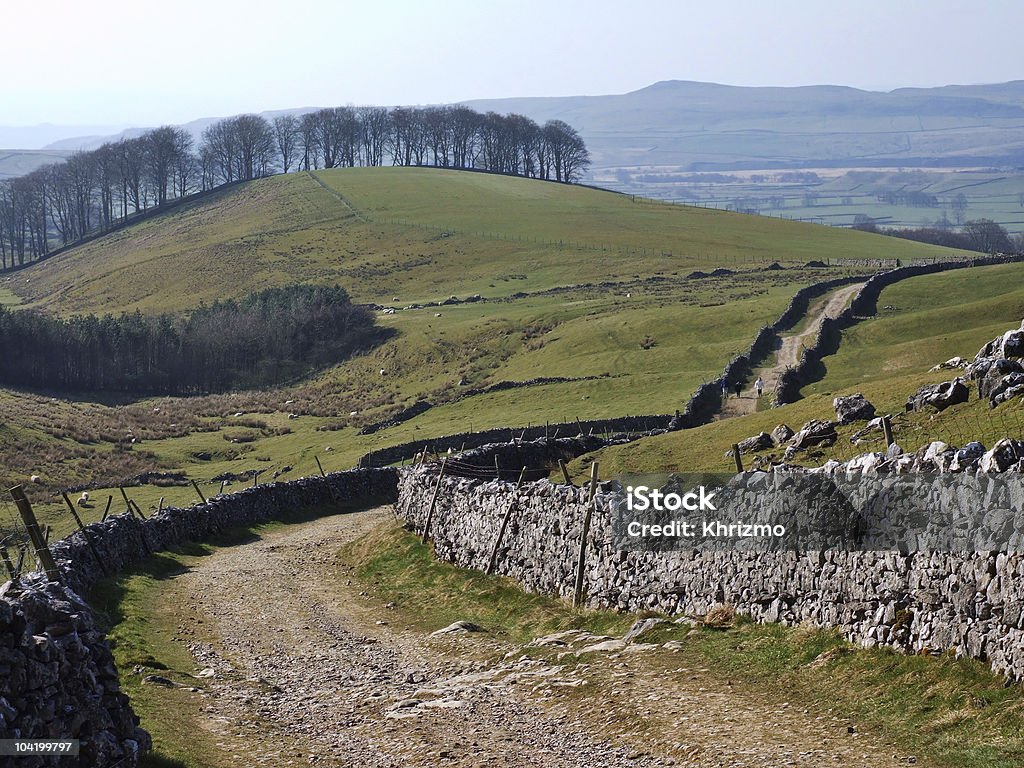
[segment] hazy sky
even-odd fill
[[[149,125],[276,108],[349,104],[417,104],[512,96],[622,93],[668,78],[742,85],[842,84],[874,89],[1024,79],[1020,42],[1024,31],[1024,3],[1019,0],[699,0],[636,1],[570,0],[232,0],[0,0],[0,125],[58,124]]]

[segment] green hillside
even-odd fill
[[[958,446],[977,439],[990,448],[997,439],[1024,433],[1024,404],[1014,401],[990,410],[987,401],[975,399],[937,414],[903,412],[906,399],[923,385],[952,379],[958,371],[929,369],[955,355],[971,359],[985,343],[1009,329],[1018,327],[1024,315],[1024,263],[954,271],[909,279],[884,289],[878,302],[879,314],[846,330],[838,353],[825,358],[825,378],[804,388],[804,398],[793,404],[707,425],[697,429],[655,437],[632,445],[602,450],[598,458],[609,473],[645,471],[732,470],[732,459],[724,454],[733,443],[785,422],[796,430],[810,418],[833,419],[833,397],[861,391],[881,412],[896,414],[896,440],[905,450],[913,451],[937,438]],[[862,427],[863,423],[840,427],[838,444],[799,459],[815,467],[830,458],[845,460],[867,451],[885,449],[880,434],[872,441],[854,447],[847,438]],[[575,469],[582,476],[593,457],[578,460]],[[777,448],[761,454],[781,453]]]
[[[695,270],[757,268],[773,261],[796,267],[810,260],[861,260],[930,258],[943,255],[943,249],[827,228],[745,215],[644,202],[610,192],[511,177],[417,168],[358,168],[271,177],[229,190],[62,253],[18,274],[8,285],[29,303],[60,314],[129,310],[185,310],[204,300],[243,295],[258,288],[295,282],[340,282],[356,300],[397,306],[472,294],[495,297],[587,283],[684,276]]]
[[[260,470],[264,480],[317,472],[317,456],[327,470],[348,468],[367,450],[421,438],[487,428],[672,411],[683,407],[698,384],[718,375],[730,358],[747,348],[759,327],[777,318],[798,288],[825,278],[876,269],[871,260],[930,258],[943,250],[864,234],[747,216],[640,203],[618,194],[523,179],[422,169],[352,169],[276,177],[243,185],[68,251],[10,276],[4,300],[64,315],[80,312],[179,311],[263,287],[297,282],[342,284],[356,300],[384,305],[377,322],[397,331],[388,342],[305,381],[280,390],[187,398],[128,399],[5,392],[0,397],[5,440],[0,441],[0,478],[10,486],[38,473],[43,483],[30,488],[34,500],[60,531],[68,525],[55,491],[85,482],[112,483],[148,470],[180,471],[202,482],[208,496],[219,489],[212,477]],[[130,491],[144,507],[192,501],[191,488],[147,486]],[[436,406],[416,418],[369,435],[357,435],[361,426],[388,418],[422,398]],[[464,397],[467,389],[542,377],[565,377],[566,381]],[[483,298],[472,303],[413,308],[409,304],[475,294]],[[805,261],[839,257],[854,266],[807,269]],[[724,266],[732,272],[715,277],[689,278],[690,272]],[[87,510],[87,517],[102,515],[102,506]]]

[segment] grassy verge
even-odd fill
[[[486,628],[492,637],[516,643],[524,643],[546,633],[578,628],[601,634],[625,633],[634,617],[608,612],[575,610],[565,602],[541,595],[525,592],[509,579],[486,575],[479,571],[463,570],[437,560],[419,538],[395,525],[379,529],[342,550],[342,560],[352,568],[356,577],[371,587],[374,595],[383,601],[395,603],[401,620],[408,628],[420,631],[430,631],[459,620],[467,620]]]
[[[727,679],[738,693],[779,702],[792,701],[813,712],[855,721],[863,739],[884,739],[925,764],[963,768],[1008,768],[1021,765],[1024,753],[1024,687],[1008,685],[979,662],[946,656],[905,656],[889,650],[855,648],[831,631],[757,624],[741,619],[732,628],[691,630],[688,626],[666,625],[642,637],[644,642],[676,640],[682,648],[677,652],[660,651],[644,660],[653,670],[664,667],[663,681],[671,681],[673,667],[710,667],[713,675]],[[523,643],[540,634],[570,628],[584,628],[596,633],[619,634],[638,616],[602,611],[576,611],[560,600],[524,592],[506,579],[460,569],[437,561],[415,536],[393,525],[344,549],[343,558],[378,599],[396,602],[395,619],[414,629],[431,629],[457,619],[469,619],[513,643]],[[599,680],[594,687],[573,692],[565,702],[586,718],[594,706],[594,690],[604,690]],[[530,649],[531,654],[545,654],[543,649]],[[656,732],[657,722],[647,724]]]

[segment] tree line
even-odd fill
[[[200,307],[185,316],[128,314],[76,316],[63,321],[32,310],[10,311],[0,305],[0,359],[7,361],[0,369],[0,384],[63,391],[116,391],[143,394],[191,395],[246,388],[264,388],[282,384],[339,362],[352,354],[382,341],[387,332],[375,325],[371,310],[352,304],[346,291],[339,287],[294,286],[261,290],[238,301],[228,300]]]
[[[76,152],[64,162],[45,165],[22,177],[0,181],[0,270],[22,265],[94,233],[104,232],[134,216],[172,201],[227,184],[282,173],[340,167],[393,165],[472,169],[571,183],[579,181],[591,162],[587,147],[575,129],[561,120],[552,120],[542,125],[520,114],[479,113],[463,105],[418,108],[342,107],[322,109],[297,116],[283,114],[270,120],[250,114],[220,120],[205,128],[198,146],[187,131],[170,125],[151,130],[138,137],[105,143],[96,150]]]
[[[927,226],[916,228],[879,228],[870,217],[859,213],[855,218],[853,228],[858,230],[897,237],[956,249],[976,251],[984,253],[1024,253],[1024,233],[1012,237],[1003,226],[992,220],[983,218],[967,221],[958,230],[950,226]]]

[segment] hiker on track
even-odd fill
[[[758,398],[762,397],[764,388],[764,381],[759,375],[754,384],[756,395]]]
[[[727,400],[729,392],[729,388],[727,380],[723,378],[721,382],[721,391],[723,403],[726,399]]]
[[[736,397],[740,399],[743,384],[741,380],[736,380],[735,387]]]

